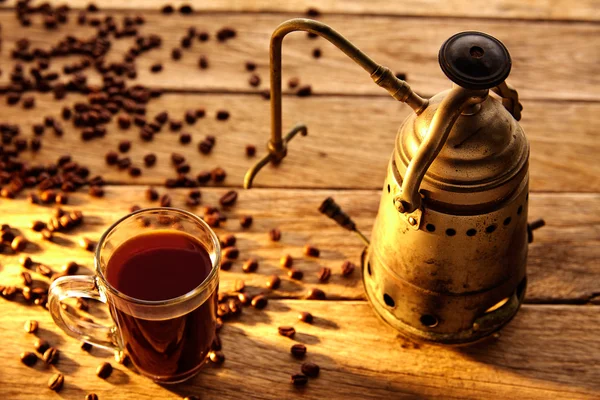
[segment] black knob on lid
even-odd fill
[[[476,90],[493,88],[503,82],[509,75],[511,68],[511,59],[507,49],[499,40],[485,33],[473,31],[468,31],[454,34],[441,47],[438,58],[442,70],[448,78],[461,87]]]

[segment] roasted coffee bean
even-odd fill
[[[90,196],[100,198],[104,196],[104,190],[102,187],[98,186],[90,186],[88,192]]]
[[[207,56],[203,55],[202,54],[199,58],[198,63],[199,68],[202,69],[207,69],[209,66],[209,64]]]
[[[39,324],[36,320],[27,320],[24,325],[24,328],[25,332],[29,333],[33,333],[37,332]]]
[[[305,245],[303,250],[305,255],[307,256],[314,257],[319,257],[320,253],[319,249],[313,246],[309,245]]]
[[[52,390],[52,391],[59,392],[62,388],[64,384],[64,377],[61,373],[56,373],[49,378],[48,383],[48,388]]]
[[[125,153],[129,151],[131,147],[131,142],[128,140],[123,140],[119,142],[118,147],[118,148],[121,153]]]
[[[138,177],[142,174],[142,170],[139,167],[135,166],[131,166],[128,171],[129,175],[132,177]]]
[[[155,165],[157,158],[155,154],[151,153],[144,155],[144,163],[146,167],[151,167],[154,165]]]
[[[296,95],[299,97],[307,97],[311,95],[312,93],[312,87],[309,85],[306,85],[302,86],[297,90]]]
[[[205,31],[198,33],[198,40],[202,42],[208,41],[210,36],[208,32],[203,32]]]
[[[267,288],[275,290],[279,288],[281,283],[281,279],[276,275],[271,275],[271,276],[267,278],[266,285]]]
[[[51,364],[55,364],[58,360],[59,356],[59,352],[56,348],[52,347],[49,347],[43,354],[42,358],[45,363],[49,365]]]
[[[231,246],[222,249],[222,257],[226,259],[237,259],[239,255],[239,251],[237,247],[233,246]]]
[[[34,124],[32,128],[34,134],[38,136],[42,135],[44,132],[45,127],[44,126],[43,124]]]
[[[33,264],[33,263],[32,259],[28,256],[22,256],[19,261],[22,267],[23,266],[25,268],[30,268]]]
[[[288,88],[293,89],[294,89],[298,86],[300,82],[299,78],[295,77],[288,79]]]
[[[201,194],[200,190],[196,189],[192,189],[194,190],[190,190],[189,194],[188,192],[188,197],[190,198],[199,199],[201,198]]]
[[[3,230],[0,236],[1,241],[5,243],[9,243],[13,241],[14,240],[16,236],[15,237],[14,233],[9,230]]]
[[[86,395],[85,400],[99,400],[99,396],[97,394],[93,393],[90,393]]]
[[[290,338],[293,338],[296,332],[294,327],[290,326],[281,326],[279,327],[278,328],[278,333],[283,336]]]
[[[89,303],[85,300],[82,298],[77,297],[75,307],[80,310],[83,311],[88,311],[89,309]]]
[[[76,274],[79,268],[79,266],[76,262],[72,261],[64,265],[63,264],[62,271],[63,272],[68,275],[72,275]]]
[[[154,201],[158,200],[159,196],[159,193],[153,187],[149,187],[145,192],[145,196],[148,201]]]
[[[230,270],[233,265],[233,262],[230,260],[222,259],[220,263],[220,269],[226,271]]]
[[[320,371],[320,367],[316,364],[310,362],[306,362],[302,364],[301,369],[302,373],[309,377],[314,378],[318,376]]]
[[[321,57],[322,53],[320,48],[314,48],[312,52],[313,57],[317,59]]]
[[[250,77],[248,83],[249,81],[250,86],[254,87],[258,87],[260,85],[261,81],[260,76],[259,76],[256,74],[252,74]]]
[[[200,119],[205,117],[206,113],[205,109],[203,108],[198,108],[195,110],[195,114],[196,118]]]
[[[209,353],[209,357],[210,361],[216,364],[221,364],[225,361],[225,357],[223,353],[220,351],[212,351]]]
[[[236,32],[233,28],[228,27],[224,27],[217,32],[216,36],[218,41],[220,42],[224,42],[235,37],[237,33]]]
[[[34,300],[34,304],[42,307],[46,308],[47,301],[48,299],[46,295],[44,295]]]
[[[191,135],[188,133],[181,133],[179,137],[179,142],[182,144],[189,144],[191,141]]]
[[[163,194],[160,198],[159,203],[161,207],[170,207],[171,205],[171,197],[167,194]]]
[[[171,52],[171,58],[174,60],[180,60],[182,56],[182,52],[181,49],[177,48],[173,48]]]
[[[313,317],[311,313],[307,312],[300,312],[298,315],[298,319],[303,322],[312,323],[313,321]]]
[[[40,204],[40,201],[39,196],[34,193],[29,193],[28,196],[28,201],[32,204]]]
[[[199,142],[198,146],[198,150],[203,154],[208,154],[211,152],[214,145],[210,142],[206,140],[202,140],[204,141]]]
[[[86,342],[82,342],[80,348],[84,351],[89,352],[92,348],[93,347],[90,343]]]
[[[232,206],[236,203],[238,195],[238,194],[235,190],[231,190],[226,193],[220,198],[219,203],[223,206],[228,207]]]
[[[114,355],[114,358],[116,362],[122,365],[127,365],[130,363],[130,359],[126,352],[120,351],[116,351]]]
[[[195,111],[191,110],[185,111],[184,118],[187,124],[193,124],[195,123],[197,119]]]
[[[308,290],[306,297],[306,299],[315,300],[325,300],[326,298],[326,294],[320,289],[316,288],[312,288]]]
[[[308,384],[308,377],[302,374],[293,374],[295,375],[291,375],[291,382],[294,386],[299,387],[306,386],[307,382]]]
[[[246,262],[245,261],[242,267],[243,272],[248,273],[250,273],[255,272],[258,268],[259,264],[257,260],[253,258],[249,258]]]
[[[185,161],[185,157],[180,154],[176,153],[172,153],[171,156],[171,160],[174,165],[179,165],[184,163]]]
[[[39,151],[41,149],[42,145],[42,141],[38,138],[34,138],[30,139],[30,146],[32,151],[35,152]]]
[[[69,199],[68,195],[65,193],[58,193],[55,198],[55,203],[58,204],[64,205],[68,203],[68,199]]]
[[[53,240],[53,234],[51,230],[44,228],[41,232],[42,239],[49,241]]]
[[[64,106],[61,113],[62,117],[64,120],[68,120],[71,118],[72,112],[70,108],[66,106]]]
[[[2,287],[1,296],[8,300],[13,300],[16,295],[18,291],[16,287],[12,286],[5,286],[7,287]]]
[[[228,111],[224,110],[218,110],[216,114],[216,119],[220,121],[225,121],[229,119],[230,115]]]
[[[11,243],[11,247],[15,252],[19,252],[24,250],[27,244],[27,240],[23,236],[19,235],[13,239]]]
[[[35,340],[34,344],[34,348],[38,353],[43,354],[44,354],[47,349],[50,348],[50,345],[46,340],[39,338]]]
[[[234,290],[237,292],[243,292],[245,289],[245,284],[244,280],[238,279],[236,279],[234,283]]]
[[[195,198],[192,198],[188,196],[186,199],[186,206],[191,207],[195,207],[199,205],[200,204],[200,200]]]
[[[127,115],[120,115],[117,120],[118,126],[122,129],[126,129],[130,128],[131,124],[131,117]]]
[[[346,277],[351,275],[355,269],[355,265],[352,263],[348,261],[344,261],[344,262],[341,267],[341,272],[342,276]]]
[[[281,238],[281,232],[279,229],[275,228],[274,228],[269,231],[269,236],[270,240],[276,242],[280,240]]]
[[[268,302],[268,300],[264,295],[260,294],[252,298],[251,303],[252,307],[256,308],[257,309],[263,309],[267,306]]]
[[[303,278],[303,272],[292,267],[293,268],[290,268],[288,272],[288,276],[292,279],[297,280],[302,280]]]
[[[35,353],[29,352],[22,352],[20,355],[20,359],[23,364],[30,367],[36,364],[38,359],[37,355]]]
[[[29,287],[32,285],[33,281],[33,280],[30,273],[25,271],[24,271],[20,273],[20,274],[23,285]]]
[[[209,171],[202,171],[197,175],[196,179],[199,184],[204,184],[210,181],[211,177],[211,172]]]
[[[34,299],[33,298],[31,287],[26,286],[20,289],[21,293],[24,299],[28,302]]]
[[[329,280],[331,276],[331,269],[327,267],[322,267],[319,272],[318,275],[318,277],[319,281],[324,283],[329,281]]]
[[[253,221],[253,217],[251,216],[243,216],[241,217],[240,218],[240,226],[243,228],[248,228],[252,225]]]
[[[22,105],[24,109],[30,109],[35,107],[35,98],[32,96],[26,96],[28,97],[23,97]]]
[[[221,222],[218,215],[214,214],[203,217],[205,218],[204,219],[204,220],[210,227],[215,228],[219,227]]]
[[[124,157],[117,162],[117,166],[120,170],[124,170],[129,168],[132,164],[131,159],[128,157]]]
[[[255,70],[256,68],[256,63],[255,63],[251,61],[247,61],[245,64],[245,67],[248,72],[251,72]]]
[[[241,304],[245,306],[251,304],[251,303],[253,299],[249,294],[243,293],[238,293],[238,300],[239,300]]]
[[[174,9],[172,5],[166,4],[168,5],[164,5],[161,9],[161,12],[164,14],[170,14],[174,12]]]
[[[83,237],[85,238],[81,238],[79,242],[80,247],[88,251],[93,252],[95,248],[95,243],[91,240],[87,238]]]
[[[138,205],[132,205],[129,210],[130,214],[131,213],[141,210],[141,207]]]
[[[113,368],[111,364],[107,362],[103,362],[97,367],[96,371],[96,375],[102,379],[106,379],[111,375]]]
[[[304,358],[307,352],[307,349],[305,345],[301,344],[293,344],[290,350],[292,355],[297,358]]]
[[[153,73],[157,73],[162,71],[163,67],[161,63],[155,63],[150,67],[150,71]]]
[[[286,268],[291,268],[293,264],[293,258],[288,254],[285,255],[280,258],[280,263],[281,267]]]
[[[118,153],[113,151],[110,151],[105,154],[105,160],[108,165],[113,165],[117,164],[118,160]]]
[[[221,245],[223,248],[233,246],[236,244],[236,238],[234,235],[230,234],[221,238],[220,241]]]
[[[317,8],[311,7],[307,9],[306,14],[307,16],[312,17],[318,17],[322,14],[321,13]]]

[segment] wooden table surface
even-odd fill
[[[239,199],[219,233],[235,233],[242,256],[230,271],[221,272],[221,290],[231,290],[236,279],[244,279],[253,290],[267,293],[270,301],[264,312],[246,307],[238,319],[226,323],[221,332],[226,362],[218,367],[210,365],[188,383],[163,388],[114,361],[107,351],[82,352],[77,341],[62,334],[42,308],[0,298],[0,399],[82,399],[91,391],[103,399],[175,399],[194,394],[203,399],[398,399],[402,398],[557,399],[599,399],[600,395],[600,143],[600,5],[597,0],[566,1],[489,0],[478,7],[467,1],[299,0],[281,2],[221,0],[192,2],[194,15],[161,14],[165,0],[97,1],[99,16],[112,15],[118,23],[125,16],[143,15],[146,21],[139,32],[162,35],[162,46],[137,58],[138,79],[126,83],[164,89],[164,95],[147,103],[149,118],[166,109],[172,119],[182,119],[186,109],[206,108],[207,117],[183,128],[193,136],[192,143],[184,147],[169,130],[148,143],[138,139],[137,129],[121,130],[111,121],[106,137],[82,143],[79,129],[66,122],[62,139],[45,132],[41,152],[24,151],[19,157],[34,164],[53,162],[66,153],[108,182],[105,199],[90,198],[85,188],[71,195],[67,209],[81,209],[87,222],[55,243],[40,243],[28,226],[33,219],[49,220],[52,207],[28,204],[24,193],[13,200],[0,199],[0,220],[18,229],[39,245],[29,245],[23,253],[56,269],[70,260],[78,262],[91,274],[92,256],[74,244],[82,236],[94,239],[133,205],[152,206],[143,193],[150,184],[173,195],[173,206],[185,208],[186,189],[165,189],[161,184],[175,174],[169,160],[172,151],[186,156],[192,174],[221,165],[228,173],[225,183],[202,188],[202,205],[217,205],[219,196],[232,188],[239,188]],[[310,40],[304,33],[292,34],[285,40],[283,82],[294,76],[312,87],[313,96],[299,99],[288,88],[283,102],[285,130],[300,120],[309,126],[309,137],[295,139],[282,166],[263,170],[253,190],[241,190],[243,174],[258,158],[245,157],[245,145],[255,144],[261,157],[269,134],[269,104],[259,93],[268,87],[268,45],[271,32],[281,21],[301,15],[315,5],[321,12],[320,20],[333,26],[377,61],[405,75],[415,91],[428,96],[451,86],[436,62],[440,43],[460,30],[481,30],[502,39],[511,53],[514,66],[509,80],[520,92],[524,108],[522,124],[530,142],[530,219],[544,217],[548,226],[536,232],[528,263],[529,286],[524,307],[498,338],[465,349],[410,343],[377,319],[364,297],[359,269],[348,277],[341,277],[341,265],[346,259],[358,264],[362,243],[317,212],[323,198],[333,196],[365,232],[370,232],[397,129],[410,110],[373,85],[363,71],[323,39]],[[47,47],[69,34],[87,38],[96,28],[76,24],[77,11],[87,7],[88,1],[72,0],[69,23],[52,32],[43,28],[39,14],[32,17],[32,27],[22,27],[15,18],[14,1],[0,3],[1,38],[0,86],[7,85],[14,60],[9,56],[17,41],[26,36],[34,46]],[[86,98],[74,93],[57,102],[51,94],[35,93],[35,109],[6,105],[5,94],[0,95],[0,123],[19,123],[22,137],[32,137],[32,126],[49,114],[60,120],[60,109]],[[103,156],[125,138],[134,143],[128,155],[140,167],[143,155],[154,151],[159,161],[137,178],[106,164]],[[48,340],[62,351],[58,365],[27,367],[19,362],[19,353],[31,349],[35,336]],[[292,358],[288,350],[294,342],[308,346],[307,360],[321,365],[321,375],[299,391],[290,384],[290,374],[298,373],[301,362]],[[178,62],[169,56],[191,25],[212,35],[208,42],[195,41]],[[19,284],[19,255],[1,254],[0,284]],[[279,257],[290,253],[305,276],[302,282],[291,281],[279,266]],[[63,390],[57,394],[46,388],[47,379],[58,370],[66,376]],[[134,39],[115,40],[106,60],[118,60]],[[107,381],[95,377],[96,366],[103,360],[111,361],[116,370]],[[255,62],[262,82],[257,89],[249,85],[245,62]],[[214,39],[215,32],[226,26],[235,27],[238,36],[222,44]],[[213,134],[217,142],[211,155],[199,154],[196,143]],[[257,273],[243,274],[240,263],[252,256],[261,262]],[[308,242],[322,249],[319,260],[302,257],[302,247]],[[327,293],[327,301],[304,300],[308,288],[319,287]],[[283,283],[277,291],[264,289],[267,275],[280,274]],[[276,333],[279,325],[294,325],[298,333],[292,341]],[[331,282],[320,284],[316,274],[323,265],[333,268]],[[30,318],[40,322],[37,335],[24,333],[23,323]],[[253,227],[242,230],[237,220],[240,215],[253,215]],[[315,314],[313,325],[296,321],[300,310]],[[50,71],[58,71],[75,57],[52,60]],[[270,242],[267,232],[276,227],[283,231],[280,242]],[[225,109],[232,114],[228,122],[216,121],[215,112]],[[210,66],[205,71],[198,68],[198,56],[207,55]],[[90,312],[94,318],[107,317],[104,308],[94,306]],[[152,75],[150,65],[163,61],[164,71]],[[89,83],[101,83],[99,75],[89,71]],[[322,49],[322,58],[312,58],[314,48]]]

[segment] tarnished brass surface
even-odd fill
[[[306,134],[305,125],[298,125],[283,139],[281,132],[281,47],[284,36],[292,31],[303,30],[315,33],[327,39],[365,69],[376,83],[387,90],[394,99],[407,103],[415,112],[406,119],[398,132],[370,241],[359,231],[351,218],[340,209],[333,199],[327,199],[319,210],[346,229],[357,233],[367,246],[363,256],[363,280],[367,297],[380,317],[405,335],[414,339],[447,344],[468,344],[479,340],[503,327],[518,311],[526,289],[527,244],[533,237],[532,231],[544,223],[527,224],[529,145],[519,124],[522,109],[517,92],[504,81],[510,71],[511,61],[507,50],[496,38],[477,32],[462,32],[451,37],[441,48],[439,58],[444,73],[455,83],[452,89],[438,94],[427,100],[416,95],[405,82],[396,78],[388,68],[378,65],[334,30],[317,21],[294,19],[280,24],[271,37],[271,139],[268,144],[269,154],[248,172],[245,178],[245,188],[251,187],[254,176],[267,162],[279,163],[286,155],[288,142],[299,132]]]

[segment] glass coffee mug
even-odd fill
[[[160,383],[177,383],[193,377],[205,362],[216,334],[216,318],[220,248],[218,237],[202,219],[187,211],[171,208],[151,208],[134,212],[117,221],[102,235],[95,253],[95,275],[67,276],[55,280],[49,290],[49,308],[55,323],[69,335],[96,346],[127,353],[138,370],[144,375]],[[88,298],[107,303],[114,325],[110,327],[82,320],[61,307],[61,300],[74,297]]]

